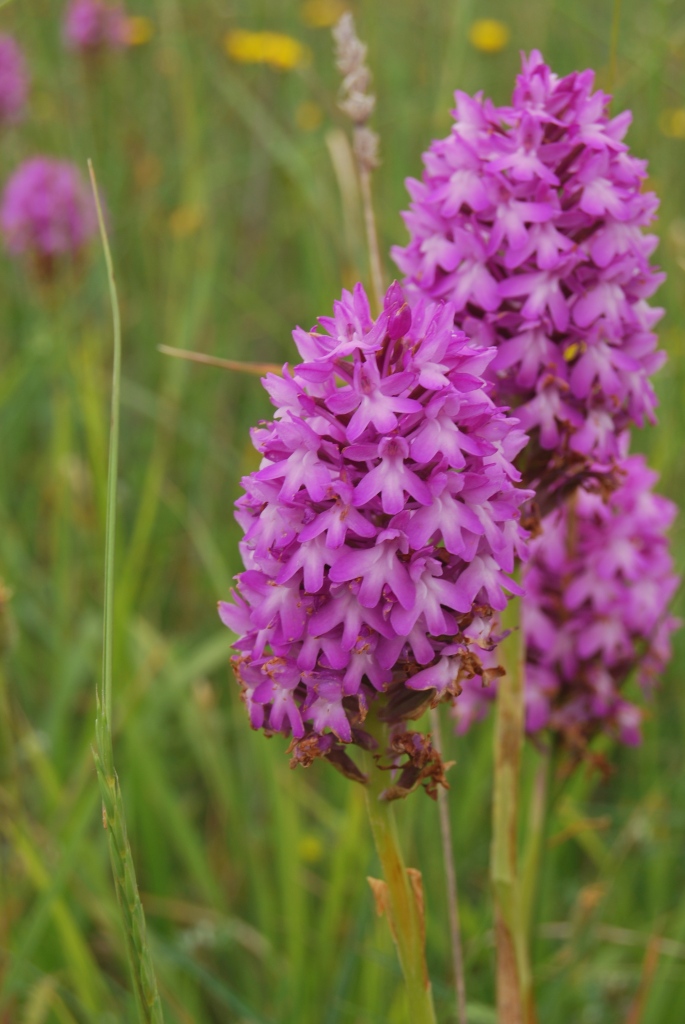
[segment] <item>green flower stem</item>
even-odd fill
[[[389,783],[388,774],[378,768],[372,755],[364,754],[365,768],[369,779],[366,789],[366,804],[374,841],[383,872],[383,882],[371,881],[378,909],[386,914],[396,947],[406,986],[410,1024],[435,1024],[436,1019],[425,956],[425,924],[420,873],[405,867],[399,845],[395,818],[391,802],[382,798],[382,793]],[[370,723],[367,717],[367,728],[377,737],[381,751],[386,744],[387,731],[381,723]]]
[[[497,966],[497,1007],[500,1024],[532,1024],[535,1018],[532,1000],[532,989],[526,924],[518,875],[518,832],[521,756],[524,731],[524,687],[525,643],[519,623],[520,602],[512,599],[503,615],[503,627],[512,631],[499,647],[506,672],[498,684],[495,732],[492,853],[491,860],[491,875],[495,905],[495,935]]]

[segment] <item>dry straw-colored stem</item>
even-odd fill
[[[360,167],[359,174],[365,225],[369,252],[370,272],[373,292],[377,313],[383,308],[384,286],[379,244],[372,198],[371,183],[371,171]]]
[[[372,194],[371,180],[373,171],[379,164],[379,137],[368,125],[375,106],[375,97],[370,91],[372,75],[366,61],[367,48],[357,35],[353,17],[346,11],[332,30],[336,49],[336,64],[343,77],[340,93],[339,107],[353,123],[353,150],[357,164],[368,248],[371,283],[377,314],[382,308],[385,289]]]
[[[278,364],[245,362],[218,357],[195,351],[159,344],[156,349],[166,355],[185,360],[238,372],[259,376],[263,376],[268,373],[282,375],[283,369]]]

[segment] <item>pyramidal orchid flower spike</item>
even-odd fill
[[[7,34],[0,34],[0,127],[12,124],[22,119],[24,114],[28,95],[29,79],[28,71],[24,55],[15,40]]]
[[[523,626],[526,640],[526,727],[528,734],[552,733],[574,752],[580,753],[596,733],[608,733],[623,743],[635,745],[640,739],[641,709],[622,695],[622,686],[633,673],[645,693],[649,693],[670,659],[670,635],[679,623],[667,610],[678,583],[668,546],[667,531],[677,511],[671,501],[652,492],[658,475],[647,468],[643,455],[631,455],[619,461],[620,486],[608,497],[580,487],[570,502],[543,519],[541,535],[530,542],[530,559],[524,574]],[[463,732],[486,712],[495,690],[475,678],[464,682],[464,691],[453,707],[459,730]]]
[[[527,440],[515,421],[494,403],[482,378],[496,352],[476,347],[454,326],[455,306],[421,299],[411,309],[397,283],[386,293],[383,312],[374,320],[361,284],[335,304],[333,317],[321,317],[311,332],[297,328],[292,336],[303,362],[263,381],[276,410],[274,421],[253,429],[253,443],[262,456],[261,468],[244,478],[236,516],[245,533],[240,549],[246,570],[238,575],[233,601],[219,603],[221,620],[238,635],[233,665],[253,727],[292,736],[293,763],[307,764],[323,756],[354,778],[363,778],[344,748],[351,743],[370,750],[376,742],[363,726],[368,709],[390,724],[418,716],[428,704],[455,697],[466,677],[483,671],[479,654],[494,647],[493,617],[520,588],[510,577],[516,556],[525,556],[526,535],[519,523],[519,507],[531,494],[517,486],[519,475],[511,463]],[[426,753],[411,752],[404,740],[398,743],[416,765]]]
[[[412,289],[436,299],[450,299],[455,305],[455,323],[480,344],[498,348],[485,373],[496,385],[495,399],[511,406],[532,440],[521,459],[525,483],[536,483],[539,501],[554,486],[568,492],[590,470],[609,469],[620,456],[620,434],[631,424],[653,423],[656,400],[648,377],[664,362],[652,328],[663,312],[647,302],[664,278],[648,262],[658,239],[642,230],[653,221],[659,200],[643,188],[647,163],[632,156],[623,140],[632,116],[626,111],[611,119],[608,111],[609,95],[592,91],[594,74],[590,70],[559,77],[548,68],[537,50],[523,60],[510,107],[497,107],[480,93],[473,97],[456,92],[455,123],[448,138],[433,142],[424,156],[424,178],[407,182],[412,202],[404,218],[410,233],[409,245],[393,248],[394,258]]]

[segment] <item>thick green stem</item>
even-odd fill
[[[518,830],[521,754],[524,731],[524,687],[525,643],[519,624],[520,601],[510,602],[503,616],[503,628],[513,630],[500,647],[505,673],[498,685],[495,733],[493,813],[493,833],[491,871],[495,904],[495,932],[497,967],[497,1007],[500,1024],[532,1024],[535,1018],[532,1000],[531,976],[525,922],[522,910],[518,870]]]
[[[378,909],[386,914],[395,943],[406,986],[410,1024],[436,1024],[431,987],[425,959],[425,924],[420,872],[406,869],[400,850],[392,804],[381,796],[388,783],[388,773],[380,770],[371,755],[365,754],[365,768],[369,779],[366,789],[366,803],[373,836],[383,873],[383,882],[371,881]],[[382,750],[385,741],[379,737]]]

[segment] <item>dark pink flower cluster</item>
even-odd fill
[[[26,105],[29,82],[28,69],[22,52],[16,42],[10,35],[0,34],[0,126],[14,123],[22,118]]]
[[[77,167],[70,162],[44,157],[35,157],[24,162],[9,179],[4,192],[0,209],[0,226],[10,252],[26,254],[48,269],[56,258],[65,255],[76,256],[97,229],[97,223],[93,198]]]
[[[530,543],[530,560],[523,575],[526,595],[522,608],[527,651],[525,694],[527,731],[534,734],[546,728],[561,736],[570,747],[579,749],[598,732],[608,732],[628,744],[639,743],[641,710],[621,694],[623,685],[632,673],[647,692],[670,660],[670,635],[678,623],[667,611],[677,585],[666,533],[677,511],[672,502],[652,492],[658,474],[648,469],[642,455],[632,455],[619,462],[620,486],[607,497],[580,487],[566,506],[551,513],[543,522],[543,534]],[[461,732],[485,713],[495,687],[483,687],[478,680],[468,680],[453,709]]]
[[[522,427],[532,436],[523,479],[535,480],[551,461],[611,463],[620,453],[619,436],[629,424],[653,421],[656,399],[648,377],[663,363],[652,328],[663,312],[646,302],[664,278],[648,264],[658,238],[641,230],[653,220],[658,203],[655,194],[642,191],[647,163],[630,155],[623,139],[631,120],[629,111],[610,119],[606,94],[592,91],[594,74],[589,70],[557,78],[534,50],[517,80],[511,106],[497,108],[480,94],[472,97],[457,91],[456,121],[448,138],[433,142],[424,156],[423,181],[408,180],[412,211],[404,215],[412,240],[392,253],[398,265],[419,293],[455,303],[457,324],[480,344],[497,346],[497,356],[488,367],[489,378],[497,382],[496,400],[515,406]]]
[[[522,593],[507,575],[525,549],[518,508],[530,494],[514,486],[519,477],[511,462],[527,440],[514,419],[506,416],[489,398],[482,375],[495,352],[476,348],[454,326],[454,307],[421,300],[410,310],[398,284],[388,290],[382,314],[374,321],[361,285],[335,303],[333,316],[319,318],[319,328],[292,334],[303,363],[264,380],[276,411],[275,420],[253,430],[253,442],[263,457],[261,468],[242,480],[246,494],[237,501],[237,519],[246,533],[240,547],[244,563],[233,602],[219,604],[221,618],[238,636],[234,666],[254,727],[289,733],[307,754],[327,755],[338,743],[358,742],[368,704],[382,693],[387,720],[403,719],[405,710],[458,691],[460,679],[480,669],[476,651],[492,646],[491,616],[506,606],[506,592]]]
[[[124,47],[127,41],[127,20],[123,7],[117,4],[108,3],[107,0],[71,0],[66,13],[64,25],[64,38],[68,46],[74,49],[90,52],[106,49],[114,49]]]

